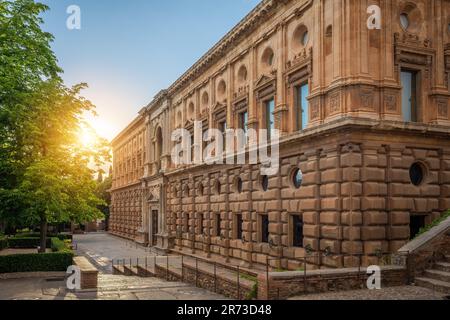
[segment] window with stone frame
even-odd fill
[[[240,240],[244,239],[243,238],[243,215],[240,213],[234,215],[234,222],[233,220],[234,228],[234,238]]]
[[[215,229],[214,231],[214,235],[218,237],[222,236],[221,235],[221,215],[220,213],[216,213],[215,215],[214,224]]]
[[[259,217],[259,224],[260,242],[265,243],[269,243],[269,235],[270,237],[269,230],[269,218],[268,214],[260,214]]]
[[[203,234],[203,230],[204,214],[202,213],[198,213],[198,225],[197,230],[198,228],[198,234],[201,235]]]
[[[264,104],[264,111],[263,109],[264,114],[264,118],[265,128],[267,131],[267,141],[271,141],[271,131],[275,129],[275,117],[274,113],[275,109],[275,100],[276,99],[272,98],[270,99],[265,101]]]
[[[292,246],[294,247],[298,247],[302,248],[303,246],[303,241],[304,237],[303,230],[303,222],[302,215],[298,214],[294,214],[290,216],[290,241]]]

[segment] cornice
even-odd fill
[[[204,55],[189,69],[167,89],[169,95],[171,95],[178,90],[189,84],[192,80],[218,61],[226,52],[235,47],[236,44],[257,27],[262,20],[275,11],[278,5],[285,4],[293,0],[264,0],[259,4],[214,46]]]

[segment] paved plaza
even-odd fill
[[[226,299],[225,297],[193,286],[178,282],[169,282],[156,278],[145,278],[111,275],[111,260],[150,257],[155,256],[148,249],[134,245],[123,239],[104,233],[91,233],[93,234],[78,235],[74,236],[74,241],[77,245],[77,254],[85,256],[99,268],[98,290],[94,291],[85,290],[78,292],[69,292],[66,288],[63,272],[60,277],[27,279],[16,279],[0,280],[0,300],[120,300],[219,300]]]

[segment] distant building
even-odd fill
[[[213,257],[237,258],[249,266],[268,262],[275,267],[298,269],[306,251],[331,253],[309,262],[311,268],[353,266],[357,260],[352,255],[362,255],[365,265],[374,262],[376,254],[394,252],[425,226],[450,208],[450,121],[449,104],[450,42],[450,0],[401,1],[397,0],[351,1],[317,0],[264,0],[170,87],[162,91],[113,142],[114,160],[110,232],[162,250],[176,249],[191,253],[204,252]],[[260,174],[261,165],[205,165],[176,167],[171,160],[171,132],[177,128],[186,128],[193,132],[193,120],[202,121],[204,128],[278,128],[282,133],[280,148],[281,168],[276,175],[267,177]],[[381,8],[381,29],[369,29],[367,8],[371,3]]]

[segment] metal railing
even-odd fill
[[[156,277],[162,278],[161,270],[165,271],[164,278],[167,281],[179,281],[193,284],[197,287],[201,287],[211,290],[216,293],[225,293],[219,286],[221,281],[225,281],[229,283],[235,283],[235,288],[236,294],[234,298],[242,299],[243,291],[244,286],[242,282],[242,278],[249,274],[243,270],[239,265],[234,266],[230,265],[226,266],[214,261],[209,261],[203,258],[180,256],[176,255],[168,256],[151,256],[111,260],[112,269],[119,268],[123,268],[120,272],[127,274],[135,272],[138,276],[140,271],[144,271],[145,274],[150,274]],[[201,273],[203,273],[203,277],[210,277],[214,280],[212,286],[202,285],[201,278]],[[157,270],[157,266],[161,268],[158,275]],[[187,272],[191,272],[188,280],[187,276]]]

